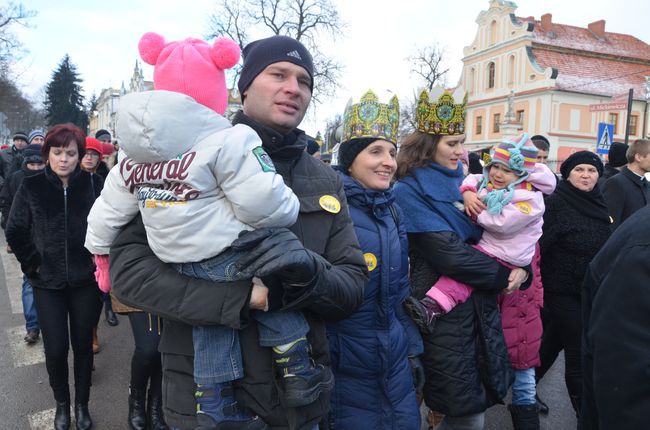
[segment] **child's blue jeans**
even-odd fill
[[[232,381],[243,377],[243,365],[238,331],[227,326],[211,325],[212,326],[193,326],[194,358],[194,378],[196,383],[204,385]],[[258,323],[260,345],[266,347],[283,345],[305,336],[309,329],[308,325],[301,312],[289,311],[263,312],[256,311],[251,314]],[[181,274],[192,277],[220,282],[225,282],[241,280],[241,276],[235,267],[235,263],[242,254],[229,248],[215,257],[196,263],[182,263],[174,265]]]
[[[536,396],[536,390],[535,371],[534,367],[529,369],[514,369],[515,379],[512,388],[512,405],[531,405],[536,403],[535,394]]]

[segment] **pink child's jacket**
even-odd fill
[[[485,229],[477,247],[491,256],[517,267],[523,267],[531,263],[535,250],[535,246],[542,233],[544,206],[543,194],[551,194],[556,186],[556,178],[552,171],[544,164],[536,163],[534,171],[530,174],[526,182],[530,187],[522,186],[514,191],[514,195],[510,202],[505,206],[500,214],[490,214],[486,209],[477,217],[477,223]],[[449,311],[457,304],[466,301],[472,293],[472,288],[443,276],[438,281],[426,294],[438,302],[445,311]],[[461,191],[476,190],[482,181],[483,175],[468,175],[463,182]],[[488,190],[484,189],[479,193],[479,197],[484,197]]]

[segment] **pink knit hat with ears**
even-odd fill
[[[232,67],[240,60],[240,47],[232,40],[225,38],[217,38],[212,46],[201,39],[188,38],[182,41],[171,42],[167,43],[161,35],[149,31],[140,38],[138,46],[141,57],[147,64],[154,65],[154,89],[159,90],[166,90],[180,93],[190,96],[199,103],[222,115],[226,110],[228,99],[224,70]]]

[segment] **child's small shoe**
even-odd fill
[[[310,357],[310,349],[307,340],[303,337],[293,342],[289,348],[283,351],[277,347],[273,347],[273,356],[277,372],[281,379],[284,390],[283,398],[286,406],[293,408],[307,405],[316,401],[322,392],[330,391],[334,383],[334,377],[330,368],[322,365],[316,365]]]
[[[404,306],[408,314],[418,327],[421,332],[425,334],[431,334],[434,330],[436,319],[444,314],[444,311],[440,305],[434,300],[426,296],[422,300],[418,300],[410,296],[404,301]]]
[[[265,430],[269,428],[259,417],[248,414],[240,410],[237,402],[234,398],[232,386],[230,382],[216,384],[198,385],[195,393],[195,397],[197,404],[197,419],[198,425],[197,430]]]

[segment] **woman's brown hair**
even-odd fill
[[[397,164],[396,179],[400,179],[408,175],[411,170],[429,165],[433,160],[440,140],[443,135],[431,135],[423,132],[415,131],[407,136],[403,139],[397,155]]]
[[[45,141],[42,150],[42,155],[44,160],[48,160],[51,147],[68,147],[73,141],[76,146],[78,151],[79,161],[82,159],[85,153],[85,135],[81,129],[72,123],[57,124],[51,129],[50,129],[45,137]]]

